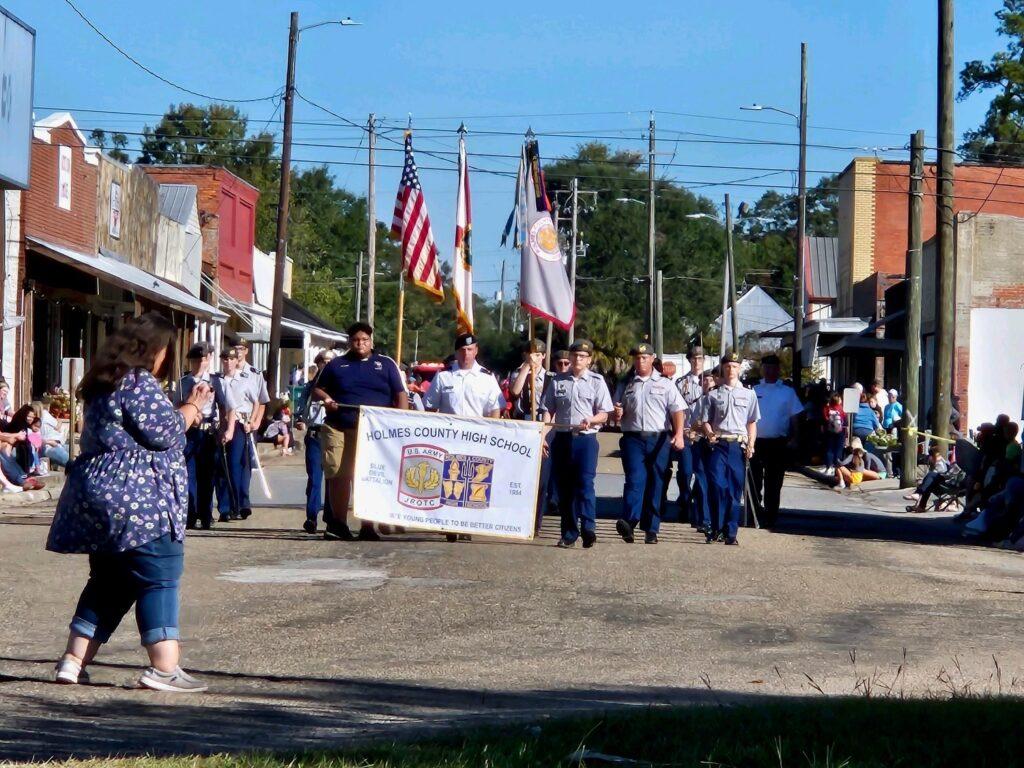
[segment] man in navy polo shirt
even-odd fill
[[[408,397],[398,366],[392,358],[373,352],[372,326],[358,321],[348,328],[350,350],[330,362],[319,375],[313,390],[313,397],[323,402],[327,414],[319,435],[324,455],[322,461],[330,499],[331,519],[325,519],[325,538],[350,540],[354,538],[347,524],[347,512],[351,496],[359,405],[408,409]],[[360,540],[379,540],[371,522],[363,522],[359,535]]]

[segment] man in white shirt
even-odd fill
[[[751,461],[751,475],[754,489],[753,500],[760,525],[765,528],[774,528],[779,512],[781,491],[787,467],[794,448],[797,434],[797,418],[803,411],[803,406],[793,388],[780,381],[779,358],[775,355],[768,355],[761,360],[763,381],[753,388],[757,396],[760,419],[757,426],[756,450]]]
[[[453,415],[498,418],[504,406],[504,399],[497,381],[492,373],[477,362],[479,350],[476,336],[472,334],[461,334],[455,339],[456,363],[449,369],[438,373],[423,399],[425,409]]]
[[[465,333],[457,337],[455,343],[456,363],[449,369],[438,373],[422,401],[426,410],[461,416],[499,418],[505,404],[499,385],[493,374],[477,362],[479,348],[475,334]],[[446,534],[448,541],[471,540],[471,536],[466,534]]]

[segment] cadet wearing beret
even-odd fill
[[[188,504],[187,527],[209,529],[212,525],[212,510],[216,468],[225,466],[223,461],[217,461],[217,450],[225,443],[231,441],[235,424],[234,403],[220,374],[210,371],[214,348],[209,342],[198,342],[190,347],[186,356],[191,371],[181,378],[178,396],[178,404],[186,402],[195,386],[200,383],[209,385],[214,396],[201,410],[198,419],[186,433],[185,459],[188,478]]]
[[[538,339],[532,339],[523,349],[523,360],[510,387],[510,393],[514,400],[513,416],[517,419],[530,420],[532,410],[536,415],[536,419],[542,420],[540,414],[540,406],[548,373],[544,367],[544,358],[547,351],[545,341]]]
[[[751,461],[751,473],[754,489],[754,501],[760,512],[759,523],[766,528],[773,528],[779,515],[781,491],[793,441],[797,434],[797,418],[803,411],[803,407],[794,389],[780,380],[780,360],[775,354],[762,357],[761,366],[763,381],[754,387],[761,417],[757,430],[757,451]]]
[[[672,381],[654,369],[654,349],[650,344],[640,343],[630,352],[634,357],[634,375],[619,385],[614,399],[616,416],[621,426],[620,450],[625,480],[623,495],[623,513],[616,525],[617,531],[627,544],[634,541],[634,530],[638,524],[645,533],[645,544],[657,544],[664,482],[668,464],[670,446],[679,451],[684,445],[684,412],[686,406]]]
[[[544,393],[542,406],[546,421],[551,423],[555,432],[551,445],[552,468],[558,487],[562,534],[557,546],[570,549],[580,537],[584,548],[592,547],[596,541],[596,496],[594,486],[598,454],[597,433],[613,411],[610,393],[603,377],[589,370],[594,346],[589,340],[578,340],[570,346],[571,369],[555,375]]]
[[[737,353],[733,352],[724,356],[720,365],[722,383],[707,394],[704,428],[707,437],[711,443],[709,466],[709,479],[715,501],[712,528],[706,535],[706,542],[711,543],[723,535],[727,545],[738,544],[737,534],[741,516],[741,509],[746,470],[745,461],[753,455],[757,432],[756,424],[760,416],[755,392],[743,387],[739,380],[741,360]]]

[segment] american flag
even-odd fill
[[[439,254],[433,236],[428,213],[413,154],[411,130],[405,133],[405,164],[397,196],[391,231],[393,237],[402,241],[403,266],[407,279],[428,292],[436,301],[443,301],[444,296],[439,267]]]

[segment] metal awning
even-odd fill
[[[104,253],[89,255],[27,235],[26,240],[33,249],[57,261],[67,264],[102,280],[174,309],[219,323],[225,322],[228,318],[225,313],[193,296],[184,290],[128,263],[123,262]]]
[[[251,325],[257,320],[266,324],[266,329],[254,327],[252,332],[244,332],[237,335],[251,342],[264,343],[269,343],[269,330],[272,314],[270,309],[256,302],[245,305],[239,305],[239,309],[231,308],[232,312]],[[336,343],[344,343],[349,339],[345,333],[313,322],[305,322],[287,317],[282,317],[281,324],[282,328],[301,334],[307,333],[316,338]],[[288,313],[291,308],[288,303],[292,301],[286,297],[285,312]],[[317,318],[308,314],[303,317]]]
[[[905,342],[901,340],[879,338],[872,336],[855,335],[844,337],[830,345],[819,349],[819,354],[823,356],[840,356],[863,351],[876,353],[877,355],[898,354],[905,352]]]

